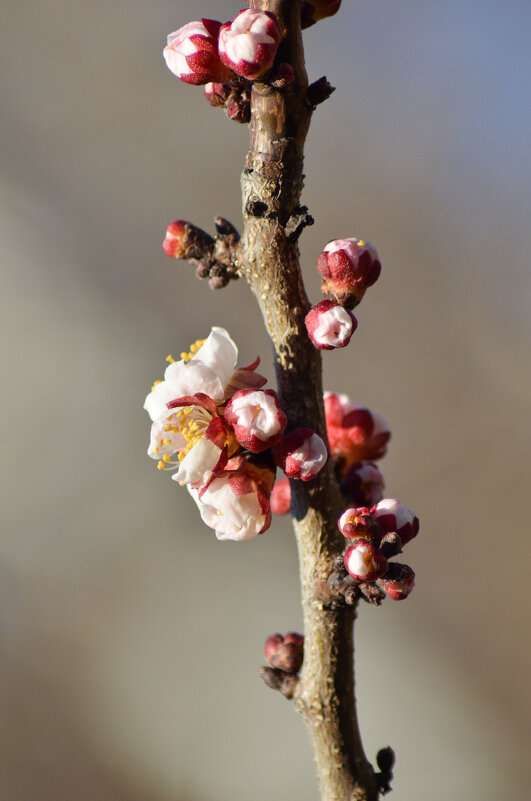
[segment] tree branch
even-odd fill
[[[307,425],[326,437],[320,355],[308,338],[303,319],[310,308],[301,277],[296,231],[306,212],[299,206],[303,180],[303,150],[314,104],[309,98],[300,26],[300,0],[251,0],[249,6],[275,12],[284,35],[275,63],[289,63],[294,71],[294,81],[284,86],[254,82],[251,99],[250,145],[242,178],[244,229],[237,250],[238,272],[246,278],[260,306],[273,344],[280,402],[288,417],[289,430]],[[376,801],[379,792],[374,772],[364,753],[356,717],[353,665],[353,628],[356,606],[348,606],[326,586],[335,559],[345,546],[335,523],[343,505],[331,463],[311,482],[292,481],[292,511],[299,553],[305,632],[305,659],[293,696],[296,708],[305,719],[312,742],[323,801]]]

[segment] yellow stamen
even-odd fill
[[[166,357],[166,361],[170,363],[174,363],[175,361],[174,357],[170,354]]]
[[[164,454],[162,458],[162,462],[167,464],[168,463],[170,462],[170,457],[168,454]]]
[[[362,247],[366,246],[365,245],[365,241],[363,239],[359,239],[361,240],[358,240],[358,245]]]
[[[190,360],[200,349],[203,345],[206,339],[200,339],[193,343],[190,347],[190,352],[187,353],[183,351],[180,355],[182,360],[186,362]]]
[[[157,468],[160,470],[163,470],[165,466],[164,461],[160,460],[157,464]]]

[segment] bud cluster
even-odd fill
[[[408,596],[414,585],[414,573],[408,566],[396,563],[389,563],[388,559],[400,553],[403,546],[417,535],[419,528],[419,521],[413,511],[404,506],[397,499],[384,499],[371,507],[347,508],[338,519],[338,527],[341,532],[351,543],[343,554],[344,566],[350,577],[357,583],[365,585],[376,581],[377,587],[394,600],[401,600]],[[363,593],[371,600],[379,599],[379,595]]]
[[[214,289],[220,289],[227,285],[230,281],[238,278],[235,252],[240,237],[233,225],[222,217],[215,218],[216,236],[212,237],[206,232],[192,223],[185,220],[176,220],[167,227],[166,234],[162,246],[166,254],[172,258],[186,260],[195,265],[197,278],[208,279],[210,287]]]
[[[334,240],[327,244],[317,259],[317,269],[323,279],[321,289],[326,299],[313,306],[305,318],[305,322],[309,337],[316,348],[329,350],[346,346],[357,327],[357,321],[351,311],[362,299],[367,288],[375,283],[381,273],[381,266],[376,249],[369,243],[353,238]]]
[[[253,81],[264,78],[273,65],[282,34],[275,15],[270,12],[249,8],[239,12],[233,20],[225,23],[205,18],[191,22],[169,35],[163,53],[168,68],[179,78],[186,83],[205,86],[205,96],[211,105],[224,108],[229,118],[239,122],[248,122],[250,118],[250,88]],[[288,65],[281,65],[278,78],[282,86],[289,82],[288,70],[293,81],[293,69]]]

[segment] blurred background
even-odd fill
[[[201,522],[191,499],[145,455],[150,424],[141,404],[169,352],[178,353],[216,324],[226,327],[240,346],[241,365],[261,354],[264,373],[272,379],[269,345],[253,300],[242,281],[214,294],[186,264],[167,259],[160,246],[167,223],[181,216],[210,230],[216,213],[240,223],[239,179],[248,133],[167,72],[160,54],[167,34],[195,17],[232,18],[241,6],[228,0],[191,1],[3,0],[0,57],[3,79],[0,145],[2,371],[4,376],[0,636],[1,719],[0,798],[12,801],[233,801],[318,797],[304,726],[287,702],[263,687],[256,674],[267,634],[301,628],[296,553],[289,523],[277,518],[267,535],[244,544],[220,543]],[[373,408],[389,420],[395,434],[383,464],[388,494],[416,509],[422,533],[408,548],[407,560],[417,572],[417,587],[407,603],[360,609],[357,627],[357,693],[367,754],[391,743],[397,754],[393,800],[522,799],[526,793],[529,651],[525,620],[529,610],[526,563],[529,556],[529,346],[530,34],[531,8],[527,0],[346,0],[338,15],[307,30],[305,38],[310,79],[326,74],[338,91],[316,111],[307,146],[305,201],[317,222],[301,239],[305,275],[311,299],[320,299],[315,259],[328,239],[354,235],[372,240],[382,256],[383,274],[359,308],[359,329],[348,350],[324,355],[326,386]]]

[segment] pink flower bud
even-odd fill
[[[224,64],[239,75],[251,80],[258,78],[270,69],[273,63],[279,43],[282,37],[280,29],[274,14],[256,9],[243,9],[232,22],[228,22],[221,26],[218,45],[220,57]]]
[[[303,658],[304,637],[296,632],[291,632],[283,636],[279,634],[271,635],[266,641],[264,648],[264,652],[267,660],[271,666],[277,669],[290,674],[294,674],[298,672],[302,664]]]
[[[375,517],[384,535],[391,532],[398,534],[403,546],[416,536],[419,530],[419,519],[411,509],[405,506],[399,501],[395,499],[384,499],[371,508],[371,512]]]
[[[380,275],[381,267],[377,252],[372,244],[355,238],[350,238],[330,241],[319,256],[317,262],[317,270],[324,279],[321,288],[323,293],[332,295],[342,305],[351,309],[360,302],[367,288],[374,284]]]
[[[414,586],[415,575],[413,570],[407,565],[396,563],[389,563],[388,570],[386,574],[377,581],[378,586],[393,600],[403,600],[410,594]]]
[[[280,409],[277,395],[275,391],[270,389],[266,390],[242,389],[235,393],[224,410],[224,419],[233,427],[236,440],[247,449],[255,453],[263,451],[269,448],[280,440],[287,423],[286,415]]]
[[[353,540],[362,539],[379,543],[381,536],[381,530],[375,518],[366,507],[360,507],[356,508],[349,508],[345,510],[338,520],[338,526],[342,534],[347,538]]]
[[[329,350],[344,347],[349,343],[352,335],[357,327],[357,321],[353,314],[334,301],[324,300],[312,307],[312,308],[305,318],[305,323],[309,336],[316,348]]]
[[[301,23],[303,29],[309,27],[319,20],[332,15],[337,12],[341,4],[341,0],[302,0],[301,13]]]
[[[291,502],[291,491],[288,477],[276,481],[271,494],[270,504],[272,513],[274,514],[281,515],[287,514],[290,510]]]
[[[359,538],[354,544],[347,548],[344,554],[344,560],[345,566],[349,574],[355,579],[360,582],[373,581],[386,573],[388,566],[387,560],[383,554],[371,543],[365,540]]]
[[[191,22],[167,36],[167,45],[164,49],[163,54],[168,68],[178,77],[185,82],[196,85],[205,84],[212,82],[228,82],[234,77],[232,72],[222,63],[219,57],[217,47],[217,39],[221,25],[217,20],[204,19]]]
[[[391,434],[388,424],[384,418],[365,407],[353,404],[347,395],[326,392],[324,396],[324,402],[327,431],[331,453],[335,456],[343,457],[345,469],[357,461],[378,459],[385,455]]]
[[[346,474],[341,480],[340,484],[342,492],[351,503],[357,506],[365,506],[370,507],[382,500],[384,496],[384,479],[382,474],[375,464],[367,461],[362,461],[354,463],[350,466]]]
[[[283,469],[288,477],[305,481],[313,479],[325,465],[328,459],[328,450],[324,440],[311,428],[299,428],[285,436],[273,449],[273,453],[276,465]]]

